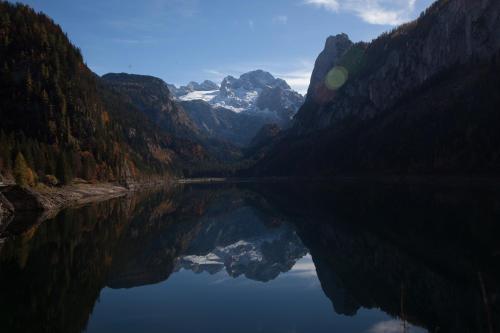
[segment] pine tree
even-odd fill
[[[33,172],[28,166],[24,157],[20,151],[16,157],[14,167],[14,176],[17,184],[21,186],[35,186],[35,177]]]
[[[31,73],[32,72],[28,71],[26,77],[26,90],[28,97],[32,94],[33,90],[33,82],[32,78]]]
[[[84,152],[82,155],[82,170],[83,178],[86,180],[91,181],[95,180],[96,176],[96,163],[92,153],[88,152]]]
[[[0,132],[0,172],[7,173],[11,172],[11,145],[9,141],[9,138],[5,134],[2,129]]]
[[[72,175],[70,166],[65,152],[60,152],[56,170],[56,176],[61,184],[69,184],[72,180]]]

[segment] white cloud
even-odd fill
[[[370,24],[383,25],[398,25],[410,20],[411,14],[414,13],[416,0],[344,0],[340,2],[337,0],[305,0],[305,4],[313,5],[324,8],[331,11],[342,12],[352,12],[366,22]]]
[[[273,17],[272,22],[276,24],[287,24],[288,22],[288,17],[284,15],[280,15]]]
[[[251,19],[249,20],[248,21],[248,25],[251,30],[254,30],[255,28],[255,24],[253,20]]]
[[[276,74],[277,77],[281,78],[287,82],[294,90],[304,95],[306,93],[310,83],[310,79],[312,70],[302,69],[296,69],[288,72],[280,73]]]
[[[309,5],[313,5],[317,7],[323,8],[330,11],[335,11],[335,12],[339,10],[339,5],[338,0],[305,0],[304,3]]]

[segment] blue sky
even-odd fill
[[[226,75],[238,76],[245,72],[256,69],[263,69],[287,80],[292,87],[301,92],[306,90],[314,62],[329,35],[345,32],[355,41],[363,40],[368,41],[396,25],[417,17],[434,0],[132,0],[27,0],[21,1],[47,14],[60,24],[74,43],[82,49],[86,61],[90,68],[100,75],[110,72],[125,72],[157,76],[170,83],[179,84],[207,79],[219,81]]]

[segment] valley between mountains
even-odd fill
[[[354,42],[345,34],[333,31],[316,61],[307,95],[303,96],[291,88],[287,82],[259,68],[238,77],[228,76],[219,84],[211,81],[195,82],[179,87],[152,76],[113,72],[99,77],[88,68],[78,47],[73,45],[59,25],[50,18],[24,5],[0,1],[0,184],[9,185],[16,184],[33,195],[40,192],[49,197],[66,186],[88,186],[107,182],[130,188],[186,178],[215,177],[278,177],[329,178],[344,176],[499,176],[500,165],[500,2],[493,0],[438,0],[416,19],[382,35],[371,42]],[[0,199],[0,214],[13,209],[2,195]]]

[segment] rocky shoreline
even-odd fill
[[[2,223],[2,221],[5,221],[11,218],[14,212],[14,208],[13,206],[7,198],[0,192],[0,226]]]
[[[0,223],[8,217],[13,215],[17,212],[51,211],[58,210],[69,206],[110,199],[116,197],[122,196],[128,193],[163,186],[177,184],[204,183],[222,182],[227,179],[222,178],[202,178],[198,179],[156,179],[151,181],[127,183],[126,185],[111,183],[77,183],[60,187],[39,186],[34,188],[17,186],[12,184],[0,186]]]
[[[106,200],[126,195],[140,190],[173,184],[174,182],[170,180],[155,181],[130,184],[124,186],[120,184],[106,183],[99,183],[95,184],[87,183],[81,183],[58,187],[49,187],[45,186],[33,188],[23,187],[16,185],[9,185],[0,187],[0,225],[4,227],[13,217],[19,213],[34,212],[53,212],[71,206]]]

